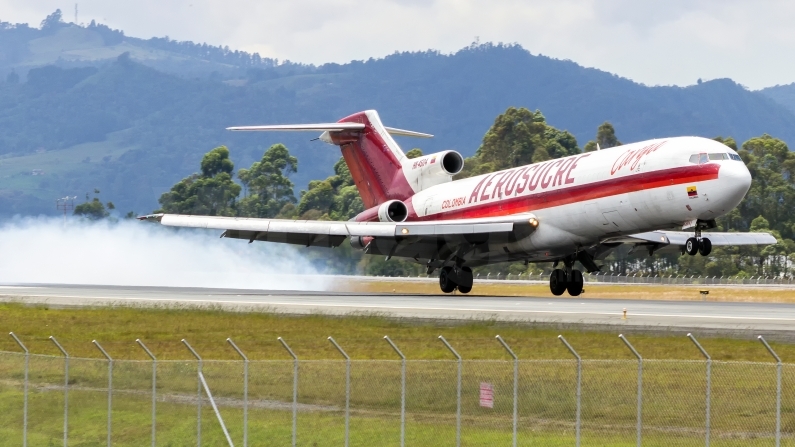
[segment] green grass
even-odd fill
[[[223,340],[230,336],[251,356],[249,394],[251,404],[249,442],[253,445],[289,445],[291,436],[292,362],[275,339],[283,335],[300,357],[298,437],[300,445],[342,445],[345,363],[325,338],[331,334],[351,355],[351,445],[399,445],[400,363],[382,337],[388,333],[411,359],[407,366],[407,445],[455,445],[456,364],[436,337],[443,333],[464,357],[462,382],[462,445],[511,445],[513,364],[493,337],[499,332],[524,360],[519,363],[519,445],[574,445],[576,364],[555,338],[560,330],[478,320],[459,323],[428,323],[371,316],[297,316],[190,309],[148,309],[121,307],[51,309],[46,307],[5,304],[0,305],[0,330],[14,330],[35,354],[57,354],[47,336],[53,333],[76,358],[70,360],[70,437],[72,445],[103,445],[105,441],[107,366],[89,340],[97,340],[119,361],[114,364],[113,445],[142,445],[149,442],[151,365],[133,340],[143,338],[158,357],[158,445],[192,445],[196,435],[196,364],[179,340],[186,337],[206,360],[202,369],[237,445],[242,444],[242,363]],[[658,336],[636,334],[629,337],[646,358],[685,360],[649,360],[644,363],[644,445],[703,445],[705,365],[684,335]],[[701,343],[718,359],[760,361],[756,363],[716,361],[713,365],[713,443],[717,445],[771,445],[775,410],[775,368],[758,342],[723,338],[702,338]],[[583,355],[582,445],[634,446],[637,365],[615,334],[566,330],[565,335]],[[30,445],[60,445],[63,423],[63,358],[35,355],[30,358]],[[21,439],[23,355],[0,352],[0,445],[19,445]],[[795,442],[795,366],[784,366],[783,428],[786,442]],[[222,434],[208,403],[204,402],[202,441],[207,445],[222,445]],[[494,385],[495,408],[479,407],[479,386],[483,381]],[[0,351],[19,351],[10,337],[1,337]],[[774,344],[785,359],[794,352],[792,345]]]
[[[100,354],[90,342],[97,339],[114,358],[143,360],[147,357],[134,341],[140,337],[160,359],[192,359],[191,355],[179,341],[185,337],[206,359],[236,359],[236,353],[224,342],[229,336],[253,359],[285,359],[290,358],[276,339],[282,336],[302,359],[340,359],[339,354],[326,339],[332,335],[353,359],[395,359],[395,354],[382,338],[388,334],[410,359],[451,359],[451,355],[436,337],[443,334],[465,359],[508,359],[507,355],[494,337],[499,333],[522,359],[571,359],[570,354],[556,338],[561,332],[585,359],[634,359],[615,332],[593,332],[570,329],[558,330],[547,326],[489,321],[432,321],[402,320],[370,315],[339,317],[318,315],[296,316],[255,312],[249,313],[190,308],[134,308],[130,307],[56,308],[7,303],[0,305],[0,331],[15,331],[34,353],[58,355],[58,351],[47,338],[53,334],[73,356],[99,358]],[[700,354],[681,331],[672,331],[670,335],[630,334],[628,338],[645,358],[701,360]],[[700,341],[714,359],[768,362],[771,358],[759,341],[701,337]],[[785,361],[795,358],[795,344],[771,343]],[[10,337],[1,336],[0,350],[12,351],[19,350]]]
[[[105,157],[115,160],[124,153],[133,148],[122,144],[120,134],[111,134],[107,141],[80,144],[65,149],[40,152],[22,156],[0,157],[0,190],[15,190],[24,192],[40,198],[52,199],[62,195],[63,191],[57,189],[57,185],[66,177],[77,176],[82,172],[86,172],[102,163]],[[34,169],[41,169],[45,174],[35,176],[31,174]],[[83,162],[88,156],[89,162]]]

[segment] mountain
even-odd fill
[[[338,149],[312,140],[313,134],[230,133],[223,129],[231,125],[333,121],[359,110],[377,108],[386,125],[436,134],[433,140],[399,139],[405,150],[419,145],[426,153],[451,148],[471,156],[495,117],[511,105],[541,110],[551,125],[572,132],[582,146],[605,120],[613,123],[622,142],[674,135],[733,136],[739,141],[764,133],[795,142],[795,114],[764,92],[752,92],[726,78],[686,87],[651,87],[599,70],[529,52],[519,46],[486,44],[468,47],[449,55],[433,51],[395,54],[384,58],[318,66],[281,63],[217,47],[162,40],[158,51],[150,40],[137,39],[95,24],[85,27],[58,22],[38,29],[6,24],[0,27],[0,58],[8,69],[6,83],[0,77],[0,214],[54,213],[53,199],[99,188],[104,198],[113,200],[121,211],[147,212],[157,207],[157,197],[182,177],[196,171],[202,154],[221,144],[229,146],[237,168],[248,167],[269,145],[283,141],[299,160],[298,173],[292,177],[299,191],[309,180],[327,177],[339,155]],[[201,72],[193,68],[203,63],[210,67]],[[53,38],[67,35],[81,38]]]
[[[24,78],[30,69],[52,64],[62,67],[100,66],[112,61],[123,53],[128,53],[138,62],[164,72],[186,77],[211,77],[215,79],[227,79],[243,75],[251,68],[272,68],[279,64],[277,60],[261,57],[257,54],[235,51],[228,48],[190,42],[177,42],[167,37],[144,39],[127,36],[123,32],[92,21],[87,27],[61,21],[60,9],[43,20],[41,28],[33,28],[25,24],[14,24],[0,21],[0,73],[14,72]]]
[[[784,85],[778,85],[760,90],[758,91],[789,110],[793,113],[795,113],[795,83]]]

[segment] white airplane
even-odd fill
[[[347,222],[315,221],[157,214],[138,218],[172,226],[225,230],[222,237],[336,248],[349,239],[351,245],[367,254],[411,259],[426,266],[428,274],[440,269],[439,282],[442,292],[470,292],[473,284],[472,267],[506,261],[555,262],[549,283],[552,294],[578,296],[583,290],[583,272],[572,268],[577,260],[591,273],[600,270],[596,262],[622,243],[647,249],[650,255],[665,248],[707,256],[713,246],[776,244],[775,238],[767,233],[709,233],[701,231],[716,227],[715,219],[732,211],[741,201],[751,186],[751,175],[736,152],[716,141],[693,136],[651,140],[562,158],[454,181],[452,177],[463,169],[464,159],[458,152],[449,150],[408,160],[390,135],[429,137],[433,135],[385,127],[374,109],[350,115],[336,123],[232,127],[232,131],[320,131],[320,140],[339,146],[367,210]],[[667,231],[677,227],[691,231]]]

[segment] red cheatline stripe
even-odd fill
[[[527,212],[622,194],[674,185],[718,179],[720,164],[704,164],[656,171],[625,176],[618,178],[521,196],[499,201],[493,201],[469,208],[431,215],[421,220],[428,220],[474,218],[501,216]]]

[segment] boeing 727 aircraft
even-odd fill
[[[346,241],[367,254],[406,258],[426,266],[429,275],[438,270],[441,291],[470,293],[473,283],[472,267],[506,261],[555,262],[549,283],[552,294],[578,296],[583,290],[583,273],[573,267],[578,260],[589,273],[600,270],[596,262],[622,243],[646,249],[650,255],[661,249],[679,249],[691,255],[709,256],[712,246],[775,244],[775,238],[767,233],[715,233],[703,232],[716,227],[715,219],[728,213],[740,203],[751,186],[751,175],[737,153],[719,142],[699,137],[681,137],[652,140],[562,158],[454,181],[452,177],[461,171],[465,161],[457,151],[449,150],[408,160],[391,135],[428,138],[433,135],[385,127],[374,109],[354,114],[335,123],[232,127],[232,131],[321,131],[320,140],[339,147],[367,209],[349,222],[312,221],[159,214],[139,217],[169,226],[220,229],[223,237],[336,248]],[[690,231],[668,231],[674,227]]]

